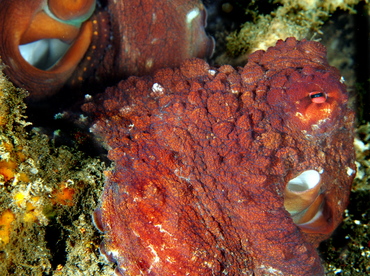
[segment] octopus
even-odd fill
[[[5,72],[15,85],[28,89],[30,93],[29,101],[36,101],[56,94],[62,87],[77,88],[86,83],[92,84],[120,80],[132,75],[145,75],[163,67],[177,67],[184,59],[192,57],[205,58],[213,54],[214,40],[207,36],[204,29],[206,24],[206,11],[200,0],[167,0],[115,1],[75,0],[1,0],[0,11],[0,57],[7,66]]]
[[[352,181],[355,175],[353,140],[354,113],[348,105],[348,95],[338,70],[328,64],[324,46],[317,42],[289,38],[264,51],[260,50],[250,55],[248,62],[243,68],[233,68],[227,64],[215,69],[199,58],[188,59],[177,68],[167,68],[159,70],[151,76],[131,77],[108,89],[93,101],[85,103],[83,109],[96,119],[91,129],[107,146],[109,159],[115,162],[115,169],[106,172],[106,182],[100,205],[94,213],[95,224],[105,234],[101,249],[109,260],[117,263],[116,274],[122,275],[325,275],[316,247],[332,233],[342,220],[342,214],[347,205]]]

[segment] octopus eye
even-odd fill
[[[314,91],[309,93],[309,97],[310,97],[312,102],[315,103],[324,103],[326,101],[327,97],[326,93],[318,91]]]
[[[42,70],[48,70],[60,60],[66,53],[72,44],[80,34],[80,27],[93,13],[96,5],[95,0],[81,0],[77,1],[65,0],[49,0],[47,5],[43,6],[43,12],[36,15],[28,31],[23,34],[19,48],[20,53],[25,60],[30,64],[35,67]]]
[[[93,35],[93,22],[89,19],[94,12],[96,5],[96,0],[42,0],[28,1],[29,5],[14,4],[9,0],[9,12],[0,23],[0,55],[4,64],[8,65],[5,72],[15,84],[31,91],[31,96],[36,99],[51,95],[59,90],[71,76],[89,48]],[[0,11],[4,12],[4,8],[0,4]]]

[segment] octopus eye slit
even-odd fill
[[[44,39],[22,45],[19,45],[19,50],[21,55],[24,59],[26,61],[31,65],[41,70],[47,70],[54,66],[64,55],[69,49],[70,45],[58,39]]]
[[[327,94],[325,92],[317,91],[312,91],[314,92],[310,92],[309,95],[310,98],[313,103],[321,103],[325,102],[327,98]]]

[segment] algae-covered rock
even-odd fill
[[[256,5],[250,5],[246,12],[251,14],[253,19],[243,24],[240,30],[231,33],[227,39],[227,43],[228,53],[235,57],[241,55],[247,55],[259,49],[266,50],[268,47],[273,46],[278,39],[285,39],[292,36],[299,40],[304,38],[311,39],[315,33],[320,33],[320,29],[326,19],[330,17],[331,13],[339,9],[345,10],[351,12],[355,12],[353,6],[357,4],[362,0],[306,0],[302,1],[292,0],[278,0],[276,1],[269,1],[271,8],[275,7],[271,13],[265,14],[261,14],[253,9],[258,9],[258,3],[262,3],[262,1],[251,1]],[[266,1],[263,1],[264,5],[266,5]]]
[[[27,127],[31,125],[26,119],[25,114],[26,106],[23,101],[27,94],[24,90],[15,88],[0,71],[0,267],[1,275],[99,275],[108,274],[112,271],[110,265],[106,266],[99,253],[100,236],[93,225],[91,218],[91,214],[97,203],[103,184],[103,171],[105,167],[104,163],[98,159],[88,158],[85,154],[65,146],[55,147],[52,142],[47,136]]]

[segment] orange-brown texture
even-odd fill
[[[204,28],[206,24],[206,11],[200,0],[192,0],[188,1],[178,0],[164,0],[160,1],[152,0],[137,0],[135,1],[108,1],[108,9],[111,16],[111,22],[113,39],[112,43],[113,47],[111,52],[107,54],[107,58],[111,67],[113,74],[120,77],[125,77],[135,75],[146,75],[154,71],[164,67],[178,67],[186,58],[197,57],[201,58],[211,56],[213,49],[213,40],[206,35]]]
[[[16,85],[27,89],[30,93],[29,100],[36,100],[53,95],[67,84],[73,87],[86,83],[103,85],[107,81],[119,80],[132,75],[143,75],[151,73],[157,69],[169,66],[176,67],[186,58],[195,57],[203,58],[212,55],[215,41],[205,34],[206,12],[200,0],[180,1],[163,0],[159,1],[150,0],[130,1],[104,1],[105,6],[92,0],[69,1],[17,0],[1,0],[0,11],[0,58],[8,66],[4,71]],[[55,45],[57,40],[70,48],[63,50]]]
[[[75,204],[74,199],[75,196],[77,191],[76,188],[70,187],[68,187],[67,182],[63,182],[59,185],[58,189],[55,189],[52,193],[52,197],[51,202],[54,204],[59,204],[67,206],[72,206]]]
[[[325,61],[325,48],[318,43],[290,38],[265,51],[259,51],[251,55],[248,64],[243,68],[234,69],[227,65],[214,69],[202,60],[194,59],[188,60],[177,69],[161,69],[152,77],[132,77],[107,90],[96,103],[87,103],[83,108],[96,116],[97,120],[91,129],[104,140],[109,150],[109,158],[117,164],[113,172],[107,172],[107,180],[100,208],[95,213],[96,226],[106,233],[102,250],[110,260],[118,263],[117,272],[124,275],[323,275],[323,269],[315,247],[335,229],[342,219],[342,213],[347,204],[355,169],[353,147],[353,113],[347,106],[347,95],[338,72]],[[306,170],[314,170],[320,173],[321,218],[311,227],[295,224],[284,206],[284,193],[287,182]],[[321,108],[326,109],[323,116]]]

